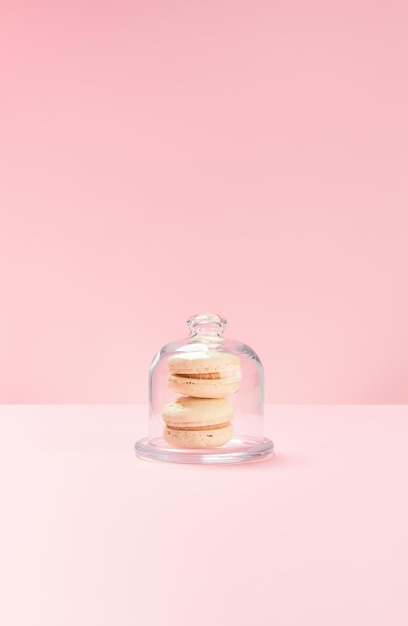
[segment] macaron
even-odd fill
[[[213,448],[223,446],[231,440],[233,435],[233,429],[231,423],[222,427],[218,427],[196,430],[186,430],[174,429],[168,426],[164,426],[163,438],[169,445],[180,448],[193,448],[197,449],[208,448]]]
[[[222,398],[233,394],[239,390],[241,375],[239,356],[225,352],[181,352],[170,357],[168,361],[169,373],[169,388],[179,394],[201,398]]]
[[[161,413],[166,424],[163,433],[163,437],[168,444],[181,448],[205,448],[223,446],[233,437],[233,429],[230,422],[233,417],[234,408],[231,402],[224,398],[208,398],[180,397],[176,400],[166,405]]]

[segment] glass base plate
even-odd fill
[[[274,444],[269,438],[259,439],[255,439],[248,437],[238,437],[234,438],[227,444],[219,448],[203,449],[182,449],[169,446],[162,437],[151,440],[145,438],[136,442],[135,447],[136,456],[145,460],[164,462],[198,464],[216,464],[245,463],[267,459],[273,455],[274,451]]]

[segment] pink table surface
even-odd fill
[[[0,623],[6,626],[159,626],[249,625],[253,624],[349,626],[405,626],[408,622],[407,592],[408,532],[408,406],[330,406],[267,407],[265,432],[275,440],[277,455],[272,461],[242,466],[205,467],[156,464],[134,459],[133,442],[145,434],[146,409],[142,406],[0,406],[2,506],[1,523],[1,584]]]

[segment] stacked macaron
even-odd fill
[[[231,421],[233,414],[233,404],[225,398],[195,398],[183,396],[175,401],[166,405],[163,411],[163,418],[166,424],[164,428],[164,439],[169,444],[181,448],[204,448],[222,446],[232,438],[233,431]]]
[[[235,355],[224,352],[186,352],[170,356],[168,361],[169,369],[169,388],[183,396],[165,406],[162,414],[165,422],[164,435],[165,441],[171,445],[182,448],[200,448],[217,447],[225,444],[232,438],[233,432],[231,421],[233,417],[233,404],[225,398],[239,390],[241,372],[239,358]]]

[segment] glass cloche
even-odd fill
[[[264,384],[263,367],[257,354],[248,346],[241,342],[224,337],[225,319],[216,314],[205,313],[192,316],[187,322],[190,332],[189,338],[170,343],[161,348],[152,361],[149,374],[149,422],[148,437],[137,442],[135,446],[136,454],[141,458],[159,461],[202,464],[247,462],[268,457],[273,453],[273,442],[263,435],[263,390]]]

